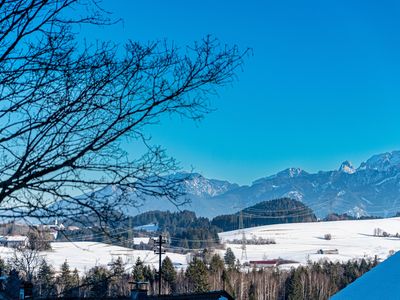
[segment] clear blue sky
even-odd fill
[[[219,97],[213,99],[213,106],[217,109],[198,125],[181,119],[168,121],[151,129],[153,143],[163,145],[171,155],[178,159],[184,169],[193,168],[207,177],[225,179],[242,184],[248,184],[255,179],[269,175],[289,166],[300,167],[310,172],[338,168],[342,161],[348,159],[357,166],[371,155],[400,148],[400,1],[297,1],[271,1],[205,0],[201,1],[169,0],[105,0],[104,7],[123,19],[125,23],[106,28],[94,34],[102,39],[110,39],[122,42],[128,39],[146,41],[167,38],[183,46],[210,34],[229,44],[237,44],[240,48],[252,47],[255,55],[248,58],[237,82],[219,91]]]

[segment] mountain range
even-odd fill
[[[323,217],[330,213],[345,213],[357,217],[372,215],[385,217],[395,215],[400,209],[400,151],[394,151],[372,156],[356,168],[348,161],[343,162],[336,170],[309,173],[299,168],[288,168],[276,174],[255,180],[250,186],[242,186],[222,180],[208,179],[197,173],[185,174],[186,179],[182,185],[190,202],[180,209],[193,210],[197,215],[211,218],[218,215],[234,213],[244,208],[263,201],[287,197],[301,201],[313,210],[318,217]],[[141,207],[128,209],[130,214],[136,214],[152,210],[165,210],[176,211],[177,209],[174,205],[167,201],[149,198]],[[176,174],[177,177],[183,174]]]

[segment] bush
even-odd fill
[[[28,248],[32,250],[43,251],[47,251],[52,249],[50,241],[52,240],[52,236],[50,232],[46,231],[32,230],[28,233]]]

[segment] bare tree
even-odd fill
[[[9,264],[12,268],[23,274],[24,280],[31,281],[36,273],[43,259],[37,250],[21,247],[23,248],[16,248],[13,253],[13,256],[9,260]]]
[[[217,87],[230,83],[234,79],[235,71],[242,63],[244,53],[233,47],[222,45],[215,39],[208,37],[187,47],[181,48],[165,41],[150,42],[146,44],[129,41],[123,47],[106,42],[88,45],[78,42],[74,29],[77,24],[109,24],[108,15],[99,8],[97,0],[0,0],[0,217],[34,217],[38,218],[64,216],[72,218],[82,215],[95,214],[100,220],[109,217],[109,213],[133,205],[138,205],[137,201],[150,195],[171,201],[179,206],[182,192],[174,177],[167,175],[178,168],[176,162],[167,156],[161,147],[151,145],[145,132],[147,126],[159,122],[164,115],[181,116],[196,120],[202,118],[209,110],[208,95],[215,93]],[[110,185],[116,185],[119,189],[118,196],[102,198],[92,197],[92,192]],[[127,141],[139,156],[129,156],[120,144]],[[71,19],[69,15],[78,15],[82,10],[88,13],[84,16]],[[136,194],[135,198],[124,196],[128,191]]]

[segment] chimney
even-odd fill
[[[140,282],[138,281],[134,282],[129,282],[134,285],[131,291],[131,300],[144,300],[148,299],[147,295],[149,282]]]

